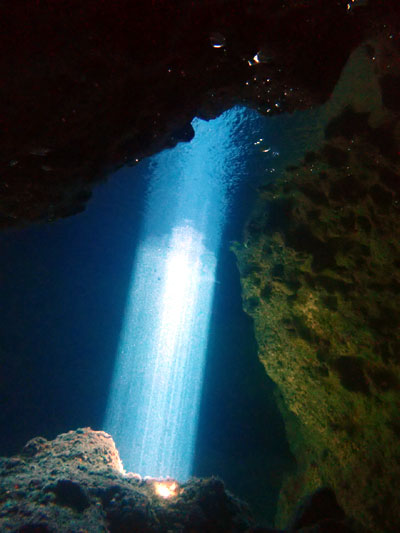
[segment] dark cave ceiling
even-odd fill
[[[72,215],[83,210],[94,185],[113,170],[192,137],[192,117],[212,118],[234,104],[244,104],[255,108],[266,115],[309,108],[327,100],[351,51],[363,41],[375,39],[395,25],[398,18],[395,0],[360,2],[301,0],[289,2],[273,0],[244,2],[237,0],[177,1],[173,3],[161,0],[150,2],[75,0],[54,3],[15,1],[1,7],[0,97],[2,104],[0,139],[1,152],[0,223],[2,227],[20,226],[36,221],[49,221]],[[385,77],[387,97],[397,92],[396,79]]]

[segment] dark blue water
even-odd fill
[[[61,432],[86,425],[101,430],[107,400],[135,252],[140,236],[141,218],[146,196],[149,163],[143,162],[134,169],[122,169],[107,183],[97,188],[86,212],[65,220],[0,235],[1,264],[0,269],[0,352],[1,356],[0,391],[0,454],[12,454],[36,434],[51,438]],[[258,181],[274,178],[278,170],[295,150],[285,139],[285,128],[271,128],[271,123],[249,111],[247,118],[238,128],[236,142],[245,163],[233,191],[219,261],[208,349],[205,384],[202,402],[194,471],[195,475],[219,475],[225,480],[229,489],[251,502],[258,515],[271,521],[283,474],[294,465],[287,445],[283,424],[273,397],[273,385],[258,360],[251,319],[242,311],[239,274],[234,256],[229,249],[232,240],[239,239],[255,199]]]
[[[81,426],[101,427],[116,348],[140,225],[140,216],[146,185],[144,175],[138,170],[133,177],[130,169],[124,169],[108,183],[99,187],[86,212],[68,219],[19,231],[4,232],[0,238],[1,260],[0,271],[0,348],[1,352],[0,415],[0,454],[8,454],[14,452],[33,436],[40,434],[50,438],[62,431]]]

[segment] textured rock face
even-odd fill
[[[106,433],[85,428],[59,435],[53,442],[40,437],[30,440],[18,456],[0,459],[0,531],[5,532],[61,532],[120,533],[133,531],[151,533],[177,532],[206,533],[219,532],[223,533],[247,531],[253,523],[247,506],[225,492],[223,483],[217,479],[193,480],[176,487],[175,496],[165,499],[157,493],[157,479],[142,480],[138,475],[124,473],[118,453],[111,437]]]
[[[291,168],[275,182],[260,189],[260,203],[247,227],[244,244],[236,247],[242,281],[245,310],[253,317],[260,356],[268,374],[277,384],[282,396],[279,401],[285,418],[290,443],[298,461],[298,473],[282,491],[280,517],[286,516],[297,497],[322,485],[332,486],[347,514],[359,520],[362,528],[376,532],[399,530],[400,493],[397,486],[400,474],[399,433],[400,377],[399,343],[400,271],[400,120],[396,113],[386,113],[378,126],[371,126],[368,114],[346,110],[326,128],[325,142],[318,151],[308,153],[300,166]],[[383,82],[383,94],[389,103],[391,92]]]
[[[163,482],[153,479],[141,479],[140,475],[124,472],[112,438],[106,433],[85,428],[62,434],[52,441],[38,437],[28,442],[20,455],[9,458],[0,458],[0,528],[2,532],[29,533],[202,533],[280,533],[274,529],[256,526],[246,505],[225,491],[223,483],[217,479],[193,479],[181,485],[171,480]],[[348,521],[333,492],[325,487],[306,498],[291,520],[287,531],[309,531],[322,532],[332,531],[352,533]],[[169,498],[163,498],[165,487],[169,487],[173,493]]]
[[[178,1],[133,2],[129,0],[102,2],[95,0],[71,0],[61,3],[14,1],[0,6],[1,32],[0,86],[1,112],[0,137],[0,226],[8,227],[40,220],[51,220],[72,215],[84,209],[94,183],[123,164],[134,164],[141,158],[192,137],[191,119],[195,116],[210,118],[238,102],[254,107],[267,115],[309,107],[327,100],[349,54],[361,40],[379,30],[383,20],[390,26],[396,18],[396,0],[371,0],[367,2],[300,0],[289,2],[273,0],[244,2],[240,0]],[[394,91],[393,79],[386,79],[388,94]]]

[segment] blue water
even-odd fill
[[[245,174],[247,154],[249,150],[247,143],[236,144],[240,130],[253,114],[236,107],[210,123],[196,119],[193,123],[196,138],[189,144],[181,144],[152,158],[146,210],[130,286],[114,375],[105,421],[105,428],[116,440],[125,469],[156,477],[170,476],[184,482],[191,475],[207,347],[211,308],[216,281],[215,274],[227,212],[238,185]]]
[[[40,434],[51,439],[62,431],[89,425],[96,429],[102,428],[126,314],[135,268],[149,238],[158,243],[170,235],[176,221],[174,212],[184,208],[186,219],[202,237],[201,245],[209,251],[202,255],[212,261],[205,276],[214,289],[206,348],[202,365],[204,374],[202,400],[198,402],[199,429],[192,442],[196,441],[193,470],[196,475],[220,475],[226,479],[229,489],[254,502],[262,493],[264,514],[272,515],[282,473],[291,463],[281,419],[272,397],[273,389],[257,359],[251,321],[241,310],[239,275],[233,254],[229,250],[231,239],[240,239],[243,226],[257,194],[257,183],[268,175],[273,179],[285,151],[284,131],[271,128],[270,122],[250,111],[231,111],[227,136],[218,139],[214,122],[199,122],[209,140],[216,135],[217,142],[212,142],[195,156],[196,136],[190,145],[178,145],[177,150],[194,158],[189,165],[196,173],[195,185],[198,193],[180,205],[177,200],[184,185],[194,177],[191,173],[179,183],[180,171],[164,182],[162,160],[167,165],[176,157],[173,150],[131,168],[121,169],[106,183],[97,187],[86,211],[74,217],[50,224],[4,233],[0,236],[1,263],[0,268],[0,330],[2,365],[0,390],[2,410],[0,414],[0,454],[12,453],[33,436]],[[223,187],[222,202],[204,212],[204,171],[210,163],[217,166],[207,178],[211,186],[219,174]],[[153,202],[161,204],[168,196],[168,210],[153,212],[152,217],[146,218]],[[192,224],[199,212],[203,213],[204,228]],[[267,411],[268,425],[263,417]]]

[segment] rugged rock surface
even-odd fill
[[[350,52],[363,40],[391,27],[398,17],[397,0],[346,1],[306,0],[254,0],[152,1],[116,0],[108,3],[95,0],[69,0],[63,3],[15,1],[2,3],[0,10],[0,93],[1,111],[0,134],[0,227],[8,227],[40,220],[51,220],[72,215],[84,209],[95,183],[123,164],[134,164],[141,158],[192,137],[193,133],[190,123],[194,116],[210,118],[236,103],[246,104],[268,114],[307,108],[328,98]],[[393,94],[396,86],[390,75],[385,81],[388,95]]]
[[[29,532],[42,533],[51,532],[98,533],[102,532],[119,533],[136,531],[145,533],[186,532],[196,533],[217,532],[246,532],[253,523],[247,506],[225,491],[222,483],[219,479],[192,480],[177,487],[175,496],[165,499],[156,493],[157,480],[151,479],[142,480],[137,474],[125,474],[112,438],[106,433],[85,428],[59,435],[53,442],[39,437],[27,443],[20,455],[9,458],[2,458],[0,464],[0,531],[5,532]]]
[[[280,518],[283,522],[299,497],[322,485],[332,486],[346,513],[359,521],[361,530],[380,532],[400,530],[400,492],[397,487],[400,474],[399,434],[400,378],[400,317],[400,121],[390,85],[400,78],[393,71],[392,82],[383,82],[383,98],[386,108],[378,124],[371,125],[369,113],[357,113],[349,108],[327,126],[324,143],[319,150],[307,153],[301,165],[289,168],[277,181],[261,187],[259,205],[247,227],[244,243],[235,247],[241,274],[245,309],[254,319],[260,359],[282,395],[279,401],[286,423],[290,444],[298,462],[298,471],[282,491]]]
[[[204,479],[193,479],[180,485],[171,480],[160,484],[172,488],[174,494],[166,499],[158,492],[159,480],[142,478],[138,474],[125,473],[113,441],[107,433],[84,428],[62,434],[52,441],[38,437],[28,442],[19,455],[9,458],[0,458],[0,528],[2,532],[29,533],[132,533],[237,533],[241,532],[256,533],[279,531],[255,526],[249,508],[226,491],[222,482],[216,478]],[[351,533],[347,520],[332,491],[328,489],[321,489],[304,501],[291,521],[288,531],[309,531],[310,526],[317,532],[339,531]]]

